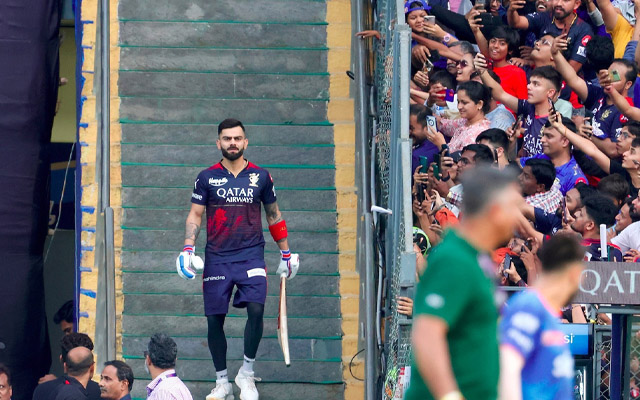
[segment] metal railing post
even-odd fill
[[[96,228],[96,262],[98,269],[98,283],[96,301],[96,318],[95,349],[101,363],[105,361],[116,359],[116,320],[115,297],[115,260],[114,237],[114,217],[113,210],[110,205],[110,54],[110,0],[101,0],[99,4],[99,27],[98,38],[99,48],[98,83],[98,104],[99,150],[97,155],[99,191],[99,202],[98,206],[99,216]]]

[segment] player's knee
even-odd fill
[[[259,303],[249,303],[248,302],[247,307],[248,318],[254,320],[262,319],[264,311],[264,305]]]

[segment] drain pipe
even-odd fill
[[[358,215],[360,220],[358,224],[358,244],[356,260],[362,265],[358,265],[361,276],[361,289],[360,300],[364,305],[364,316],[361,316],[361,335],[364,339],[365,359],[365,400],[374,400],[376,394],[377,368],[378,359],[376,341],[376,306],[375,269],[373,261],[373,218],[371,209],[370,186],[370,143],[369,108],[369,95],[367,89],[367,73],[366,64],[367,60],[364,40],[357,37],[354,41],[354,62],[356,98],[356,181],[358,197]],[[352,0],[352,8],[355,12],[353,23],[354,33],[364,30],[364,0]]]
[[[101,362],[116,359],[116,320],[115,297],[115,261],[114,238],[114,215],[110,203],[110,55],[110,0],[100,0],[99,7],[99,27],[100,61],[98,68],[99,80],[98,92],[99,96],[98,117],[99,125],[99,147],[97,157],[97,161],[99,168],[99,216],[96,231],[96,262],[98,269],[98,287],[96,300],[96,352]]]

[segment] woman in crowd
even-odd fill
[[[475,138],[482,132],[490,128],[490,121],[484,116],[489,110],[491,97],[490,90],[477,81],[469,81],[463,83],[458,86],[457,98],[458,102],[458,110],[460,114],[460,118],[455,120],[443,119],[440,120],[440,131],[430,130],[428,139],[440,148],[446,142],[443,134],[451,137],[449,144],[449,148],[450,152],[461,151],[463,147],[469,144],[475,143]]]

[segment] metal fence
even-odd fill
[[[413,286],[415,273],[415,259],[411,237],[412,218],[410,181],[411,177],[411,143],[408,135],[409,111],[410,37],[410,30],[404,20],[403,1],[383,0],[376,3],[376,27],[382,38],[376,49],[375,89],[376,117],[374,122],[373,157],[375,164],[373,179],[375,205],[391,210],[391,214],[375,215],[376,252],[382,276],[378,289],[384,292],[386,296],[379,296],[381,315],[377,318],[384,318],[384,349],[382,353],[382,399],[401,398],[403,371],[410,361],[410,320],[397,312],[395,299],[400,295],[408,296]]]

